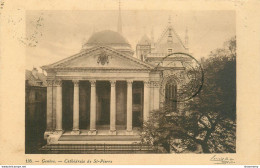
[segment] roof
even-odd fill
[[[130,46],[130,44],[128,42],[120,33],[109,30],[103,30],[105,31],[101,31],[93,34],[89,39],[86,44],[121,44]]]
[[[36,72],[34,76],[32,72],[33,71],[27,70],[26,71],[26,78],[25,78],[27,82],[28,85],[31,86],[46,87],[47,85],[47,80],[46,82],[47,77],[42,73],[40,73]]]
[[[155,45],[155,50],[152,52],[157,53],[168,53],[168,50],[169,48],[172,49],[172,52],[187,52],[187,49],[179,36],[172,25],[171,24],[167,26],[158,40]],[[167,42],[168,36],[170,32],[171,34],[172,42],[170,43]]]
[[[143,45],[147,45],[151,44],[151,41],[147,35],[143,35],[141,39],[138,43],[138,44]]]

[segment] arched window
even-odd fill
[[[165,88],[165,99],[166,107],[170,109],[169,110],[173,111],[177,111],[177,85],[175,81],[171,80],[170,80],[166,83]]]

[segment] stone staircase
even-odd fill
[[[125,135],[125,130],[117,131],[118,135],[107,135],[107,130],[99,130],[98,135],[88,135],[84,130],[78,135],[73,135],[69,132],[65,132],[65,133],[58,135],[53,134],[54,140],[48,143],[40,149],[41,153],[53,153],[57,154],[60,153],[65,154],[69,153],[72,154],[76,154],[80,153],[85,154],[89,153],[94,154],[104,154],[109,153],[113,154],[132,153],[158,153],[158,148],[150,145],[145,144],[141,144],[141,138],[138,132],[136,132],[132,135]]]
[[[140,142],[140,136],[138,135],[115,135],[117,136],[111,135],[62,135],[59,139],[59,141],[97,141],[127,141],[136,142]]]
[[[105,144],[52,144],[46,145],[41,148],[41,151],[43,151],[43,153],[93,153],[91,154],[98,153],[119,153],[117,154],[124,153],[158,153],[158,149],[155,147],[149,145],[139,144],[107,144],[103,143]]]

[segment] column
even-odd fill
[[[153,90],[154,88],[154,99],[153,104],[154,102],[154,108],[152,109],[157,110],[159,109],[160,102],[160,99],[159,94],[160,96],[159,91],[160,93],[159,86],[159,81],[154,81],[153,88],[154,86]]]
[[[110,82],[111,86],[111,90],[110,105],[110,129],[109,133],[112,135],[116,135],[116,92],[115,94],[116,90],[116,86],[115,88],[116,82],[115,80],[111,80]]]
[[[76,134],[76,135],[80,133],[79,128],[79,81],[77,80],[73,80],[74,86],[74,90],[73,105],[73,129],[72,134]]]
[[[54,131],[55,129],[53,125],[53,102],[52,98],[53,94],[52,92],[53,92],[52,86],[53,88],[53,80],[47,80],[47,101],[46,118],[46,129],[44,133],[44,139],[46,140],[49,134],[52,133],[53,129]]]
[[[132,134],[132,85],[133,81],[132,80],[128,80],[127,83],[127,134]]]
[[[91,92],[90,107],[90,129],[89,134],[92,135],[96,135],[96,131],[97,133],[96,128],[96,80],[90,80],[91,86]]]
[[[150,87],[149,89],[150,85],[150,83],[147,79],[147,81],[144,81],[144,99],[143,114],[143,121],[146,122],[148,120],[149,116],[149,97]]]
[[[56,87],[56,91],[57,89],[56,94],[56,131],[62,131],[62,82],[61,80],[57,80],[55,81]]]
[[[47,122],[46,125],[46,131],[51,131],[55,128],[53,128],[52,115],[53,110],[52,105],[53,101],[52,103],[52,94],[53,80],[47,80],[47,111],[46,118]]]
[[[149,104],[150,106],[149,107],[150,111],[154,110],[154,87],[153,86],[154,82],[152,81],[150,81],[150,88],[149,101],[150,103]]]

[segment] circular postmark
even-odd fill
[[[189,100],[193,98],[198,95],[201,90],[203,86],[204,80],[204,73],[203,69],[201,65],[194,57],[189,54],[180,52],[175,52],[177,53],[172,53],[162,58],[155,68],[155,70],[162,70],[161,82],[160,91],[161,96],[167,101],[176,102],[184,102]]]

